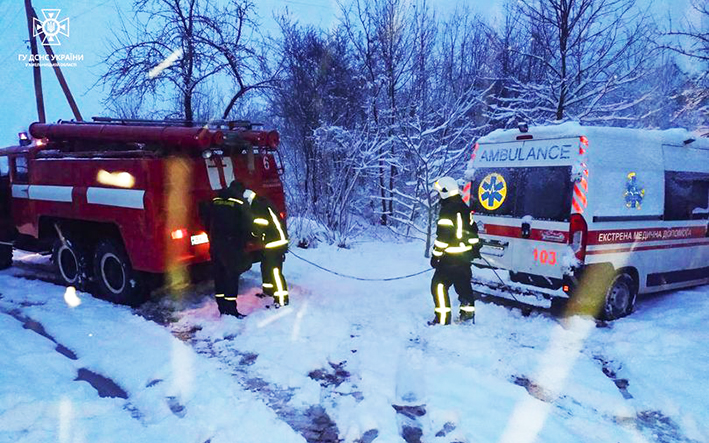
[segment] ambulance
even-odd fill
[[[671,290],[709,283],[709,140],[682,129],[661,131],[584,126],[570,122],[552,126],[528,127],[522,123],[517,129],[497,130],[481,138],[474,146],[465,176],[467,182],[464,197],[469,202],[484,245],[475,266],[507,270],[513,282],[545,289],[557,301],[565,299],[567,304],[606,320],[612,320],[631,314],[638,294]]]

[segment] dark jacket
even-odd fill
[[[283,252],[287,249],[288,243],[288,236],[285,224],[277,209],[265,198],[254,194],[250,199],[250,204],[252,219],[251,233],[263,246],[266,251],[271,250]]]
[[[479,257],[480,245],[477,232],[477,226],[473,221],[472,213],[459,194],[440,201],[441,205],[433,251],[433,256],[438,258],[443,265],[462,265],[469,266],[473,258]]]
[[[227,266],[238,272],[242,272],[250,268],[252,262],[245,248],[250,236],[250,219],[247,205],[242,196],[235,193],[233,189],[227,188],[219,191],[217,197],[213,199],[207,215],[208,231],[210,239],[210,251],[213,260],[219,260]]]

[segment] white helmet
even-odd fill
[[[446,199],[452,196],[459,194],[459,188],[456,180],[450,177],[446,176],[439,179],[435,182],[433,186],[436,191],[438,191],[442,199]]]

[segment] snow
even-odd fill
[[[573,121],[569,121],[555,125],[535,126],[530,126],[527,134],[533,135],[535,140],[544,139],[552,139],[575,138],[583,135],[588,137],[591,146],[596,139],[611,140],[619,138],[624,139],[636,137],[642,139],[645,143],[664,144],[683,146],[685,140],[694,139],[692,147],[696,148],[709,149],[709,140],[699,139],[691,132],[685,129],[679,128],[664,130],[648,130],[624,128],[593,126],[585,126]],[[498,129],[478,139],[479,144],[513,142],[522,133],[517,129]],[[622,154],[621,150],[618,155]]]
[[[261,442],[326,441],[324,427],[344,441],[398,442],[406,426],[415,427],[426,442],[602,442],[709,441],[708,341],[709,290],[706,286],[642,298],[634,315],[601,328],[590,318],[557,319],[542,310],[525,317],[520,311],[479,301],[475,325],[425,326],[434,313],[429,291],[431,273],[387,283],[344,279],[316,268],[289,254],[283,271],[291,290],[291,305],[280,309],[266,308],[271,301],[257,298],[260,277],[257,266],[243,275],[238,307],[249,315],[244,319],[219,318],[207,284],[196,284],[189,292],[156,297],[137,310],[118,306],[43,281],[29,280],[43,261],[35,255],[15,257],[22,265],[0,273],[0,409],[0,442],[88,441]],[[312,250],[293,249],[301,257],[342,273],[373,279],[409,274],[429,267],[420,243],[369,242],[343,249],[323,244]],[[102,398],[89,383],[75,380],[81,368],[114,380],[128,398]],[[57,351],[58,343],[72,351],[76,361]],[[37,333],[38,323],[54,341]],[[476,276],[490,274],[473,268]]]

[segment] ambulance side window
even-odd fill
[[[709,174],[668,171],[665,175],[665,207],[664,220],[688,220],[707,219],[709,216]]]
[[[13,182],[18,183],[28,183],[29,179],[28,159],[24,156],[19,156],[14,158]]]

